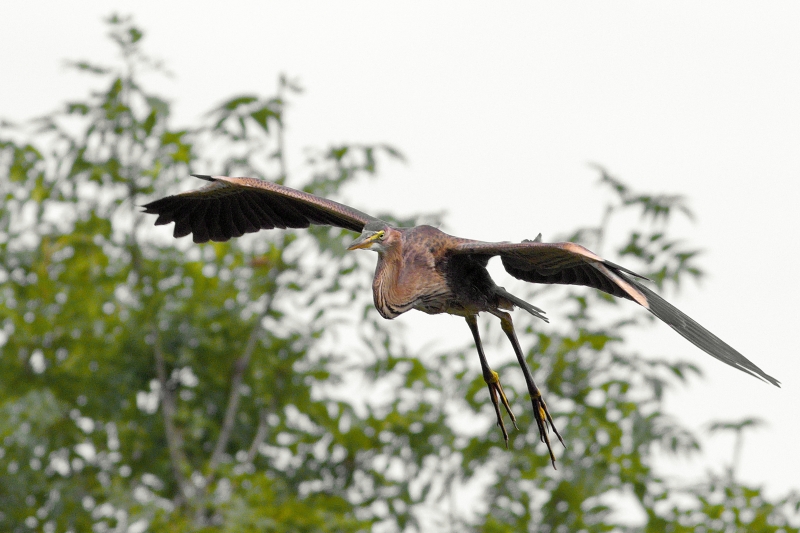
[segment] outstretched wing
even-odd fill
[[[722,362],[758,377],[778,387],[780,382],[767,374],[741,354],[695,321],[649,289],[632,278],[646,278],[611,262],[604,260],[584,247],[574,243],[543,243],[537,240],[518,243],[464,242],[455,247],[452,253],[491,256],[499,255],[506,271],[516,278],[533,283],[582,285],[595,288],[615,296],[632,300],[644,307],[696,346]]]
[[[160,199],[143,206],[145,213],[157,214],[156,226],[175,222],[174,237],[182,237],[192,233],[194,242],[224,241],[263,229],[305,228],[312,224],[336,226],[358,232],[368,223],[377,219],[360,211],[333,201],[264,180],[252,178],[236,178],[217,176],[193,175],[212,183],[199,189]]]

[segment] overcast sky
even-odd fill
[[[225,97],[245,92],[272,93],[279,72],[298,77],[307,91],[293,102],[288,119],[293,169],[299,165],[300,148],[342,142],[389,142],[405,153],[409,164],[389,166],[381,179],[345,190],[343,199],[368,212],[392,211],[400,215],[446,209],[445,229],[456,235],[487,240],[517,240],[543,233],[545,239],[598,219],[604,200],[588,162],[598,162],[639,190],[685,194],[697,216],[696,223],[679,226],[688,242],[704,249],[702,264],[710,274],[701,285],[691,283],[667,298],[784,383],[778,390],[711,359],[664,326],[643,330],[634,341],[654,352],[690,358],[703,368],[707,378],[671,395],[669,409],[695,430],[715,419],[766,418],[769,427],[746,437],[740,473],[744,479],[780,490],[800,486],[800,416],[797,281],[800,180],[800,2],[617,2],[521,3],[405,2],[392,4],[369,2],[234,2],[207,4],[139,0],[135,2],[6,2],[0,24],[0,117],[21,120],[50,110],[66,99],[86,93],[87,79],[63,68],[63,59],[111,59],[102,18],[112,12],[131,13],[146,32],[145,49],[164,60],[176,76],[154,84],[175,103],[176,123],[190,123]],[[434,332],[427,317],[410,313],[401,318],[417,335],[461,346],[471,338],[460,320]],[[714,438],[702,459],[676,467],[675,474],[718,466],[731,457],[732,439]]]

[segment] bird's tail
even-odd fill
[[[550,320],[544,315],[545,311],[532,305],[531,304],[512,294],[507,291],[502,287],[495,287],[495,293],[499,296],[506,299],[514,305],[528,312],[534,316],[541,319],[546,322]]]

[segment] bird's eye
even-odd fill
[[[384,232],[383,230],[379,232],[378,235],[379,240],[383,240],[385,237],[385,230]]]

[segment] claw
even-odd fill
[[[489,311],[501,319],[501,327],[511,343],[521,369],[523,373],[532,403],[534,413],[534,417],[537,423],[541,441],[545,443],[547,447],[553,468],[556,469],[556,459],[550,442],[548,425],[554,431],[562,445],[566,446],[563,439],[554,425],[553,420],[542,397],[541,393],[534,380],[516,336],[510,314],[499,310]]]
[[[498,425],[501,429],[507,450],[509,445],[509,437],[503,419],[500,407],[501,401],[515,428],[519,429],[516,423],[516,419],[510,407],[509,403],[501,385],[499,375],[495,370],[490,370],[490,376],[485,376],[484,379],[489,389],[491,399],[496,413]]]
[[[536,397],[531,398],[533,407],[535,420],[536,420],[540,436],[540,440],[546,444],[551,460],[553,468],[557,469],[556,464],[556,460],[549,437],[549,429],[552,429],[555,434],[558,438],[562,445],[566,448],[563,438],[557,430],[544,400],[540,393]]]

